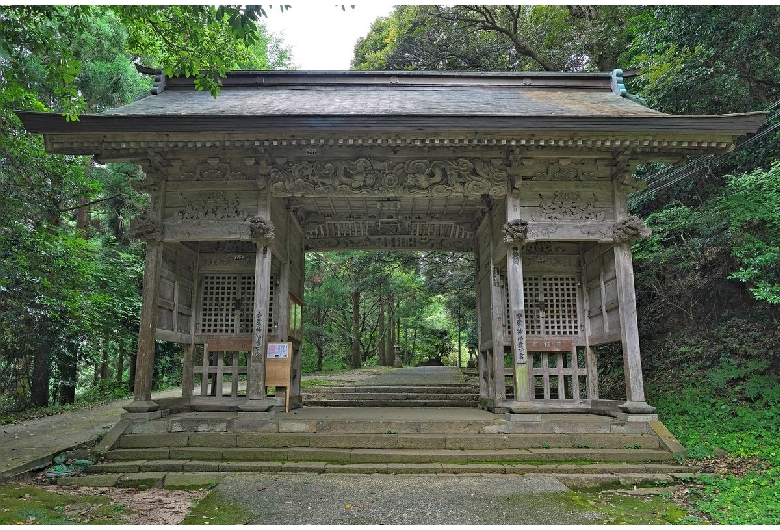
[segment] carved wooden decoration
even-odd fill
[[[178,210],[174,216],[174,221],[218,221],[244,219],[247,217],[248,213],[242,209],[241,204],[237,196],[232,193],[230,194],[224,191],[206,191],[198,194],[193,201]]]
[[[613,238],[616,243],[631,242],[637,241],[649,237],[652,231],[646,227],[643,220],[636,216],[629,216],[629,217],[615,223],[613,229]]]
[[[606,218],[603,212],[596,210],[595,205],[597,201],[596,195],[569,191],[558,191],[551,193],[539,194],[540,202],[537,210],[532,216],[533,221],[549,222],[566,221],[602,221]]]
[[[287,162],[280,168],[272,168],[270,175],[270,188],[273,195],[280,196],[326,196],[330,194],[351,194],[373,196],[417,196],[438,197],[465,196],[477,198],[486,195],[498,197],[506,195],[507,172],[481,160],[409,160],[405,162],[381,161],[365,158],[355,160],[324,162]]]
[[[163,224],[153,218],[148,213],[143,213],[131,221],[129,232],[129,237],[132,239],[147,240],[161,240],[163,236]]]

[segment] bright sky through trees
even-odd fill
[[[282,14],[276,4],[267,10],[268,17],[262,20],[270,31],[283,35],[284,42],[293,49],[293,63],[301,69],[314,70],[348,70],[352,59],[354,46],[358,38],[367,34],[373,21],[379,16],[386,16],[391,12],[393,3],[380,1],[353,4],[338,4],[326,2],[317,2],[291,3],[292,7]]]

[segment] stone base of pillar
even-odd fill
[[[132,421],[148,421],[158,419],[162,417],[162,413],[161,409],[156,411],[148,412],[126,412],[120,415],[121,420]]]
[[[156,411],[161,407],[155,402],[150,400],[146,401],[140,400],[135,400],[130,403],[122,407],[126,410],[131,413],[139,413],[152,412]]]
[[[238,407],[239,410],[243,412],[267,412],[271,410],[276,404],[276,400],[271,398],[266,398],[264,399],[249,399],[243,404]]]
[[[402,367],[402,363],[400,357],[398,356],[396,356],[393,363],[393,367],[396,368],[400,368]]]
[[[617,407],[621,410],[626,413],[633,414],[649,414],[653,413],[656,409],[645,402],[627,401]]]

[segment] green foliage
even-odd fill
[[[153,5],[129,5],[112,7],[129,32],[128,51],[148,66],[160,67],[167,76],[184,75],[195,78],[195,85],[198,90],[206,90],[216,97],[220,89],[222,79],[230,69],[252,69],[275,68],[289,65],[290,57],[289,49],[283,47],[278,39],[272,38],[264,28],[258,24],[259,18],[267,14],[261,6],[228,6],[188,5],[161,6]]]
[[[622,64],[641,69],[640,75],[628,81],[630,91],[641,94],[652,108],[678,114],[718,114],[762,109],[770,102],[780,98],[780,85],[777,74],[780,63],[780,44],[775,37],[780,29],[780,9],[776,6],[677,6],[651,6],[640,8],[628,19],[627,30],[630,44],[621,59]]]
[[[729,177],[727,187],[718,205],[722,213],[727,216],[733,238],[732,254],[740,260],[740,268],[729,276],[747,282],[751,285],[750,290],[757,299],[780,305],[780,162],[775,162],[769,171],[757,170],[746,174]]]

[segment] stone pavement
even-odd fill
[[[122,406],[131,400],[128,398],[92,408],[66,412],[42,418],[28,420],[20,423],[0,426],[0,480],[49,465],[55,455],[95,439],[99,436],[106,434],[113,425],[118,422],[123,411]],[[177,389],[153,394],[153,398],[181,396],[181,389]]]
[[[105,434],[118,422],[123,411],[122,406],[131,400],[128,398],[92,408],[66,412],[42,418],[28,420],[20,423],[0,426],[0,481],[25,472],[50,465],[54,456]],[[422,379],[452,379],[459,376],[455,368],[441,370],[441,367],[433,367],[439,369],[437,376],[427,372],[425,375],[412,368],[387,371],[383,368],[356,370],[323,375],[304,376],[304,379],[325,379],[342,380],[346,382],[370,381],[378,377],[383,377],[390,382],[382,384],[400,384],[402,380],[411,379],[418,381]],[[180,388],[153,394],[152,399],[181,396]]]

